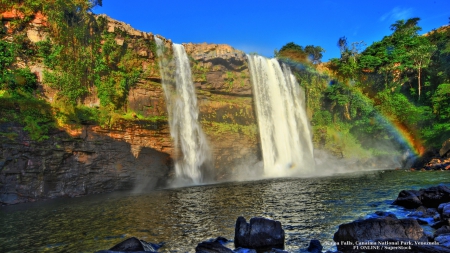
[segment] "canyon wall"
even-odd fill
[[[136,51],[144,60],[142,65],[145,75],[128,92],[126,110],[137,112],[147,117],[157,116],[162,118],[153,122],[140,120],[136,117],[128,120],[118,120],[108,126],[101,126],[88,122],[82,122],[81,126],[73,127],[62,127],[50,131],[48,140],[33,141],[24,127],[14,122],[4,122],[0,125],[0,159],[0,204],[12,204],[64,196],[71,197],[117,190],[128,190],[143,191],[166,185],[173,175],[173,149],[168,124],[164,118],[167,114],[156,57],[150,50],[141,46],[142,42],[154,40],[154,34],[138,31],[122,22],[103,16],[108,20],[107,30],[111,33],[119,30],[127,34],[126,46]],[[195,44],[184,44],[187,53],[191,56],[192,68],[200,109],[200,121],[213,149],[214,161],[214,178],[218,181],[245,177],[250,168],[254,168],[260,156],[258,131],[254,114],[252,94],[247,63],[245,54],[227,45]],[[19,59],[18,64],[29,66],[36,74],[40,83],[39,92],[49,103],[53,102],[56,91],[45,85],[42,81],[43,64],[38,61],[23,61]],[[46,38],[45,27],[45,17],[37,15],[27,28],[27,37],[33,44]],[[87,107],[98,107],[100,102],[94,85],[82,102]],[[0,15],[4,29],[9,33],[15,33],[10,28],[10,21],[21,16],[13,13],[14,15]],[[124,44],[124,36],[116,36],[115,40],[118,45]],[[163,38],[168,45],[172,42]]]

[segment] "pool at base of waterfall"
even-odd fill
[[[378,211],[391,211],[399,217],[406,217],[410,211],[391,204],[402,189],[418,189],[441,184],[450,186],[450,172],[446,171],[415,172],[390,170],[362,172],[315,178],[281,178],[256,181],[234,182],[169,189],[162,189],[147,193],[135,194],[125,192],[87,196],[78,198],[64,198],[0,208],[0,252],[94,252],[98,250],[108,249],[127,238],[133,236],[146,241],[156,243],[165,242],[159,252],[194,252],[197,244],[207,239],[222,236],[232,240],[234,236],[234,226],[238,216],[244,216],[247,220],[252,217],[261,216],[280,221],[286,233],[286,250],[292,252],[307,247],[310,239],[319,239],[327,250],[333,246],[333,235],[340,224],[367,217]]]

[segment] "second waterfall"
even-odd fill
[[[211,153],[204,133],[198,121],[199,110],[198,109],[194,85],[192,80],[190,64],[188,57],[183,46],[179,44],[172,44],[173,56],[168,55],[163,42],[160,38],[155,38],[158,49],[157,50],[159,61],[163,87],[169,116],[169,123],[171,135],[174,142],[175,150],[175,176],[176,184],[195,184],[202,183],[205,178],[206,171],[211,165]]]
[[[286,64],[279,64],[278,59],[268,59],[261,56],[253,55],[247,55],[250,69],[259,128],[260,134],[265,176],[270,177],[282,177],[308,173],[314,171],[315,163],[313,153],[313,146],[311,138],[311,132],[306,114],[305,107],[304,93],[290,69]]]

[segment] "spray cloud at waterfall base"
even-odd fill
[[[162,40],[156,37],[157,49],[162,80],[162,85],[164,90],[169,118],[169,124],[171,136],[173,140],[175,149],[175,177],[172,186],[179,186],[203,183],[208,173],[208,169],[212,167],[211,152],[204,133],[198,121],[199,110],[198,108],[194,85],[192,80],[191,71],[189,60],[183,46],[179,44],[172,44],[173,58],[166,55],[166,49]]]

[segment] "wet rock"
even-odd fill
[[[448,225],[444,225],[446,226],[443,226],[438,229],[434,232],[434,237],[438,237],[439,235],[446,234],[450,234],[450,226]]]
[[[395,214],[391,212],[380,211],[376,211],[375,214],[380,217],[388,217],[397,218]]]
[[[440,214],[437,214],[433,216],[433,220],[435,221],[439,221],[440,219]]]
[[[199,243],[195,249],[196,253],[233,253],[233,251],[223,245],[224,243],[228,242],[227,238],[219,237],[212,241],[206,241]]]
[[[237,248],[233,251],[236,253],[256,253],[258,252],[254,249],[241,248]]]
[[[323,247],[320,242],[319,240],[311,240],[309,246],[307,250],[309,251],[307,252],[316,253],[321,253],[323,248]]]
[[[351,245],[344,245],[341,243],[337,246],[338,250],[346,252],[352,252],[353,246],[356,242],[381,241],[391,240],[400,241],[417,241],[424,242],[428,240],[422,228],[415,219],[410,218],[404,219],[399,219],[391,217],[382,217],[380,218],[372,218],[364,220],[359,220],[349,223],[340,225],[338,230],[334,235],[333,240],[336,242],[351,242]]]
[[[393,204],[402,206],[406,208],[417,208],[421,206],[428,208],[438,208],[439,205],[443,203],[450,202],[450,189],[445,186],[439,186],[435,187],[431,187],[426,189],[420,189],[419,191],[415,190],[404,190],[400,192],[397,198],[393,203]]]
[[[416,208],[421,206],[422,204],[420,197],[421,193],[419,191],[413,190],[402,190],[399,194],[397,198],[393,203],[393,204],[401,206],[408,208]]]
[[[434,237],[434,241],[439,243],[439,245],[444,246],[450,248],[450,234],[442,234],[440,235],[435,238]]]
[[[125,252],[132,252],[136,253],[141,252],[157,252],[157,250],[163,245],[161,244],[155,244],[146,242],[135,237],[131,237],[120,243],[108,250],[97,251],[96,253],[104,253]]]
[[[419,224],[422,225],[427,225],[430,223],[428,221],[420,218],[416,219]]]
[[[446,156],[449,153],[450,149],[450,139],[449,139],[445,141],[442,145],[441,149],[439,151],[439,155],[442,157]]]
[[[448,187],[444,186],[438,186],[436,187],[432,187],[425,189],[419,191],[423,194],[421,194],[421,200],[424,206],[428,207],[432,207],[436,208],[441,204],[446,202],[450,202],[450,190]]]
[[[267,253],[288,253],[290,252],[281,249],[273,248]]]
[[[441,214],[441,218],[450,218],[450,203],[444,203],[440,204],[438,208],[438,212]]]
[[[442,227],[442,226],[449,225],[447,220],[440,220],[436,222],[431,225],[430,226],[435,229],[438,229]]]
[[[254,249],[266,249],[275,248],[284,249],[285,234],[280,222],[260,217],[255,217],[250,219],[250,223],[247,223],[244,217],[238,217],[235,228],[235,237],[234,239],[235,247],[240,247]]]

